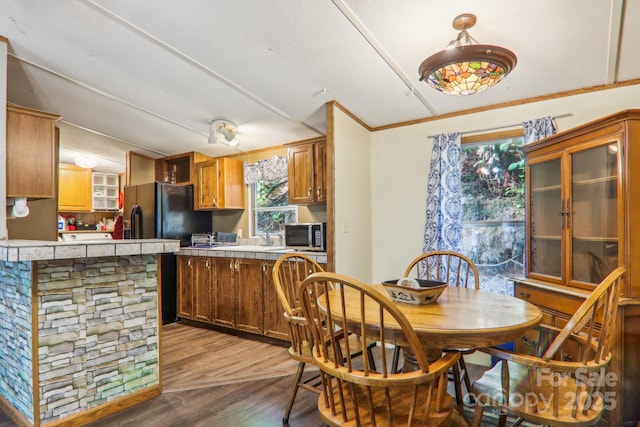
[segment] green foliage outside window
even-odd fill
[[[472,196],[475,207],[471,205],[465,207],[465,220],[484,220],[499,219],[504,216],[504,207],[508,206],[510,210],[509,219],[524,219],[524,200],[525,178],[524,157],[520,147],[522,143],[522,138],[514,138],[481,145],[463,146],[461,150],[462,173],[461,178],[463,195]],[[468,199],[467,203],[472,203]]]
[[[284,228],[284,223],[293,223],[297,222],[297,209],[288,205],[288,179],[279,181],[261,181],[255,184],[255,234],[260,234],[276,232],[282,232]]]

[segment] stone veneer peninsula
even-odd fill
[[[0,241],[0,406],[19,426],[80,426],[161,394],[160,343],[161,321],[160,307],[158,253],[179,252],[179,240],[148,239],[92,242],[59,242],[16,240]]]

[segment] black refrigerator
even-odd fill
[[[193,186],[155,182],[124,187],[124,203],[123,214],[125,222],[125,238],[138,239],[151,239],[156,238],[180,240],[180,246],[189,246],[192,233],[206,233],[212,231],[212,216],[210,211],[193,211]],[[162,320],[164,324],[175,322],[177,318],[177,260],[175,254],[161,254],[160,258],[161,278]]]

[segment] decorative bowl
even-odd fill
[[[389,280],[382,283],[392,299],[397,302],[420,305],[436,302],[439,297],[446,288],[448,286],[446,282],[418,279],[409,279],[405,278],[398,280]]]

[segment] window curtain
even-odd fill
[[[550,136],[556,133],[556,127],[552,117],[547,116],[547,117],[540,118],[523,122],[522,125],[524,129],[524,143],[527,144]],[[523,256],[523,275],[526,275],[527,267],[527,254],[525,249]],[[534,234],[535,225],[532,221],[530,233]],[[535,244],[532,244],[531,249],[532,254],[535,254],[536,250]]]
[[[286,180],[288,177],[287,158],[275,155],[272,158],[259,161],[255,163],[244,163],[244,180],[245,184],[254,184],[260,181],[279,181]]]
[[[552,118],[548,116],[542,118],[526,121],[522,123],[524,130],[524,143],[527,144],[547,137],[552,135],[556,133],[556,129],[555,124]]]
[[[438,250],[444,250],[459,251],[459,245],[461,233],[462,208],[461,199],[461,173],[460,156],[461,134],[456,132],[449,134],[439,134],[434,136],[431,164],[428,178],[427,193],[426,216],[423,243],[423,252]]]

